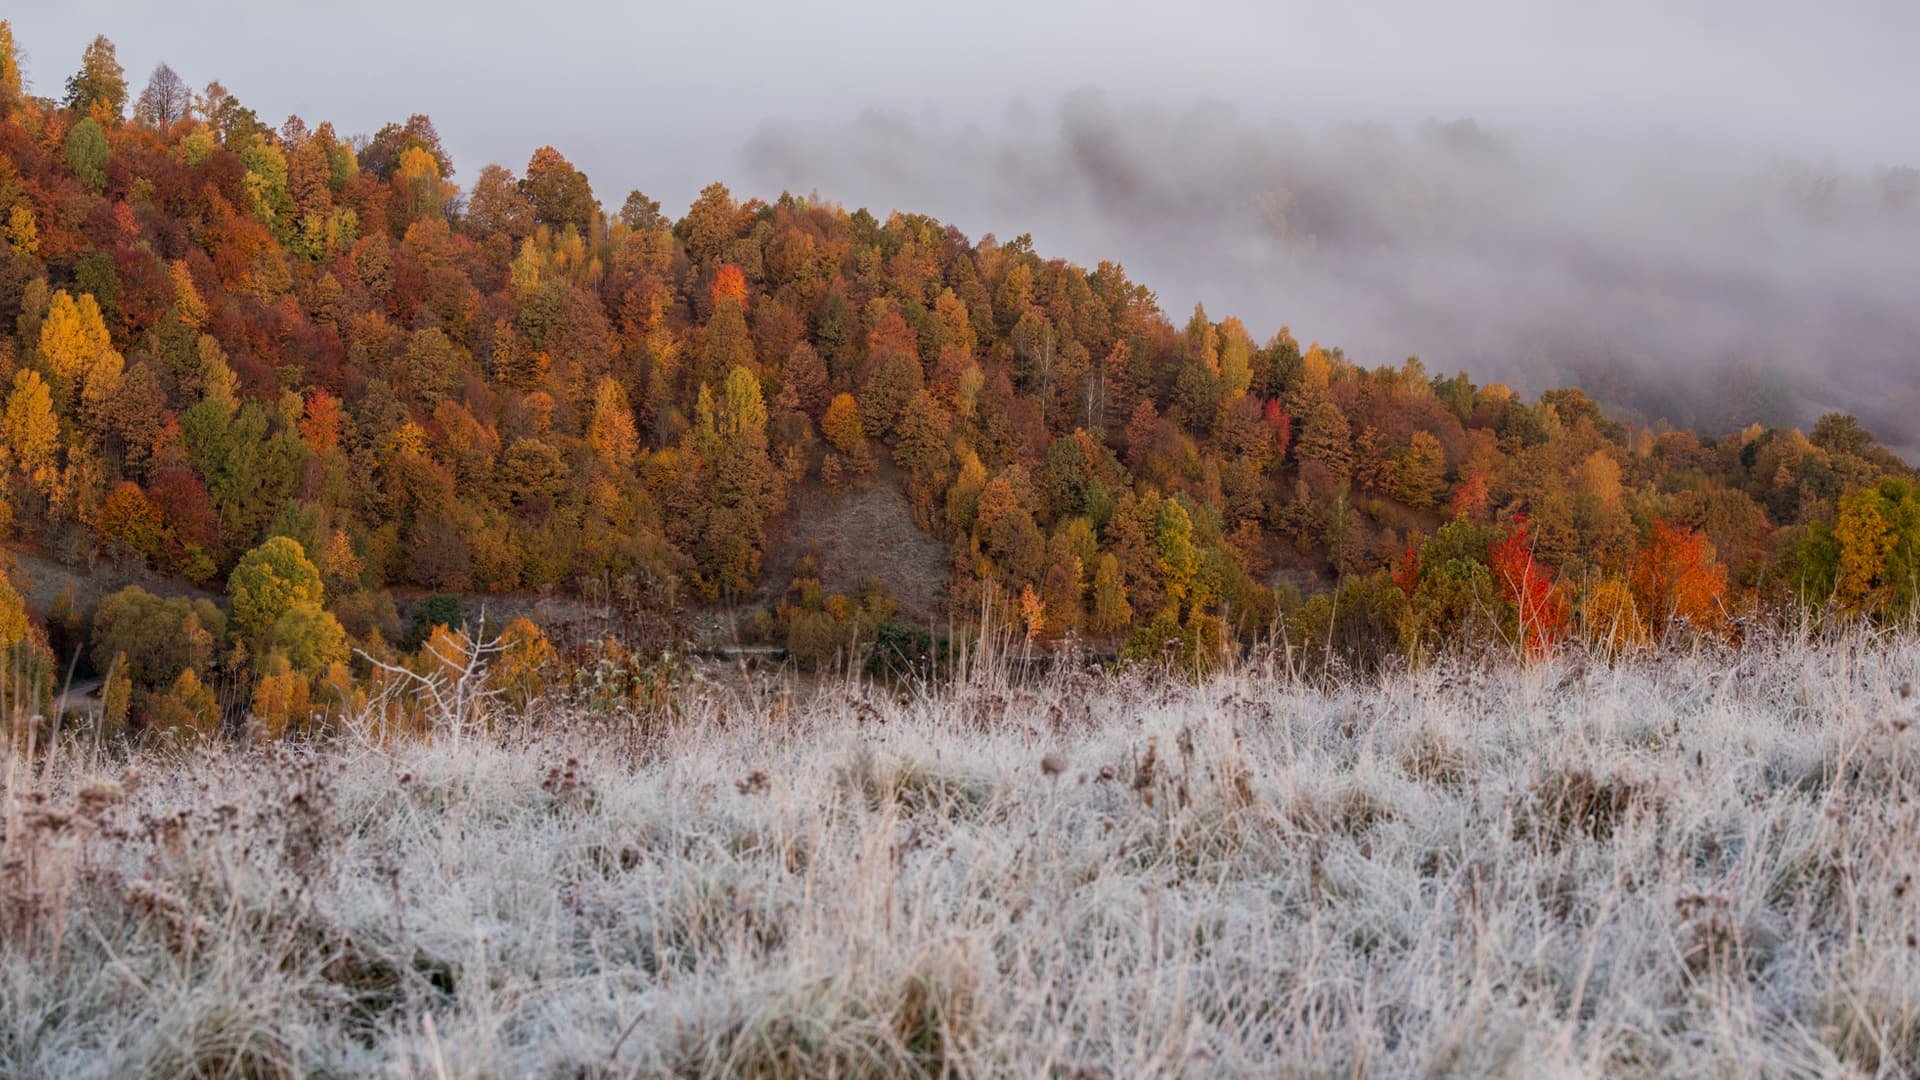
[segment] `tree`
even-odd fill
[[[896,427],[908,404],[923,388],[923,375],[919,359],[909,354],[896,354],[885,360],[871,375],[861,389],[861,411],[864,422],[873,429],[872,433],[884,439],[892,439],[896,434]]]
[[[739,209],[725,185],[717,182],[703,189],[684,217],[674,228],[685,246],[689,257],[697,264],[705,264],[718,257],[724,248],[735,236]]]
[[[402,219],[408,221],[439,217],[455,193],[455,188],[443,179],[437,159],[422,145],[410,145],[400,152],[393,171],[392,182],[399,197],[399,211]]]
[[[1303,419],[1295,449],[1300,462],[1316,464],[1337,480],[1348,476],[1352,463],[1353,447],[1348,420],[1338,407],[1324,392],[1303,395],[1294,411]]]
[[[155,67],[144,90],[136,101],[134,112],[135,119],[148,125],[163,128],[170,126],[173,122],[186,118],[192,106],[192,92],[184,81],[172,68],[163,62]]]
[[[488,672],[489,685],[504,695],[509,703],[522,708],[543,690],[553,676],[554,665],[559,656],[545,635],[532,621],[522,617],[510,621],[498,637],[499,652]]]
[[[0,573],[0,697],[9,702],[15,719],[22,718],[23,712],[50,712],[52,688],[57,684],[54,661],[44,633],[28,619],[23,601],[4,573]]]
[[[105,187],[109,150],[108,142],[99,124],[89,117],[76,124],[70,132],[66,141],[66,157],[69,169],[89,190],[98,191]]]
[[[800,412],[815,420],[820,419],[829,401],[830,387],[825,366],[814,347],[804,341],[795,345],[782,365],[780,375],[780,400],[783,407]]]
[[[577,169],[555,148],[543,145],[533,153],[520,186],[531,207],[535,221],[561,229],[571,226],[584,237],[588,233],[597,208],[587,176]]]
[[[723,490],[732,486],[742,498],[749,500],[761,515],[771,511],[773,472],[768,453],[767,416],[762,389],[757,378],[746,367],[736,367],[728,374],[716,418],[720,458],[723,469],[729,465],[752,472],[752,476],[729,476],[722,472]]]
[[[18,50],[9,20],[0,19],[0,121],[8,119],[14,110],[22,104],[25,99],[23,82],[19,61]]]
[[[324,583],[329,590],[337,593],[349,590],[358,583],[364,568],[363,562],[354,548],[352,540],[344,530],[336,528],[329,532],[322,545],[319,564]]]
[[[1840,501],[1839,513],[1831,531],[1838,549],[1835,594],[1842,611],[1848,615],[1903,616],[1911,612],[1920,593],[1920,493],[1901,479],[1887,478],[1874,487],[1852,493]]]
[[[1528,655],[1539,655],[1548,651],[1564,636],[1568,619],[1564,596],[1554,585],[1551,571],[1536,559],[1526,517],[1516,516],[1503,538],[1489,548],[1490,567],[1508,602],[1517,612],[1522,647]]]
[[[895,460],[918,486],[930,492],[935,484],[942,482],[951,459],[947,441],[952,427],[952,420],[943,407],[926,390],[920,390],[910,399],[896,427]]]
[[[111,346],[111,339],[98,303],[91,294],[82,293],[76,298],[64,289],[54,294],[39,336],[39,350],[62,403],[66,403],[104,367],[119,368],[122,362]]]
[[[140,690],[151,690],[171,684],[183,671],[208,667],[215,655],[216,643],[217,613],[197,608],[193,602],[182,598],[160,598],[137,586],[129,586],[101,600],[93,618],[92,653],[96,667],[104,671],[119,666]]]
[[[250,703],[252,718],[259,726],[261,735],[270,740],[282,738],[289,732],[303,729],[308,721],[311,708],[311,683],[306,675],[296,670],[288,658],[276,652],[268,655]]]
[[[1039,636],[1045,625],[1045,603],[1029,583],[1022,586],[1016,604],[1016,613],[1024,630],[1026,638],[1031,640]]]
[[[289,401],[272,415],[256,400],[236,404],[229,388],[223,392],[210,380],[208,395],[180,416],[181,447],[205,480],[222,527],[231,536],[242,538],[257,535],[294,490],[306,449],[294,427],[298,406]]]
[[[616,380],[608,377],[601,380],[594,393],[592,414],[587,435],[588,443],[607,466],[614,469],[625,469],[631,466],[638,448],[638,436],[625,388]]]
[[[1605,653],[1614,653],[1628,651],[1646,644],[1648,632],[1635,601],[1632,587],[1628,581],[1618,577],[1607,577],[1588,591],[1581,604],[1581,622],[1587,641]]]
[[[414,332],[408,340],[401,373],[409,385],[425,402],[438,403],[458,388],[464,364],[458,348],[440,327],[431,327]]]
[[[0,651],[9,650],[29,639],[32,629],[27,616],[23,599],[5,574],[0,572]]]
[[[193,112],[206,121],[212,131],[191,133],[183,143],[188,164],[199,164],[213,149],[212,134],[218,132],[220,143],[231,148],[241,148],[255,141],[267,130],[253,110],[245,107],[218,81],[213,81],[195,98]]]
[[[1096,567],[1092,588],[1092,613],[1088,628],[1094,635],[1107,636],[1123,631],[1132,620],[1132,611],[1126,593],[1117,556],[1111,553],[1101,554]]]
[[[693,478],[704,483],[700,531],[689,538],[701,573],[698,583],[708,595],[743,592],[757,580],[766,521],[778,510],[781,480],[769,454],[766,408],[760,384],[749,369],[739,366],[730,371],[717,404],[704,386],[697,407],[696,425],[684,447],[704,463]]]
[[[1262,404],[1256,399],[1243,395],[1230,401],[1220,410],[1217,426],[1214,433],[1216,446],[1229,461],[1242,463],[1256,472],[1263,471],[1272,463],[1275,450],[1273,433],[1266,420]]]
[[[345,631],[335,617],[314,602],[300,601],[291,605],[273,624],[271,634],[272,649],[285,657],[295,670],[308,675],[323,671],[329,664],[346,661],[348,653]]]
[[[671,224],[661,212],[661,202],[648,197],[637,189],[628,194],[619,213],[620,221],[634,232],[647,232],[665,229]]]
[[[713,311],[703,332],[703,347],[695,377],[698,383],[717,381],[736,366],[748,366],[754,363],[753,343],[746,319],[745,290],[744,278],[736,267],[723,266],[715,278],[712,289]]]
[[[495,324],[494,345],[491,364],[495,382],[510,389],[526,392],[535,390],[545,381],[550,370],[551,360],[547,353],[530,347],[520,340],[511,325],[502,320]]]
[[[512,503],[518,509],[535,518],[543,517],[552,510],[556,499],[566,489],[565,462],[554,446],[540,438],[517,438],[509,445],[501,463],[500,477]]]
[[[212,689],[205,685],[192,667],[182,671],[167,692],[153,698],[149,707],[149,722],[154,731],[163,737],[179,741],[212,737],[218,730],[220,719],[219,702]]]
[[[715,304],[729,301],[743,306],[747,299],[747,285],[744,274],[738,266],[731,264],[724,264],[716,270],[711,289],[711,294]]]
[[[1230,317],[1220,324],[1219,376],[1225,394],[1229,399],[1241,397],[1247,393],[1252,381],[1252,360],[1254,347],[1250,337],[1239,319]]]
[[[483,168],[468,199],[465,220],[467,227],[482,239],[501,235],[515,248],[534,231],[534,209],[511,171],[497,164],[489,164]]]
[[[437,175],[444,180],[451,180],[455,173],[452,161],[444,149],[430,118],[423,114],[413,114],[404,124],[388,123],[373,136],[358,156],[358,167],[384,181],[390,179],[399,164],[402,153],[410,147],[420,147],[433,157]]]
[[[159,514],[138,485],[124,481],[114,487],[99,510],[99,529],[104,538],[128,551],[136,553],[157,564],[165,551],[164,525]]]
[[[113,44],[103,35],[94,38],[84,50],[81,69],[66,80],[65,106],[82,112],[99,112],[108,120],[120,120],[128,95],[128,87]]]
[[[1684,621],[1697,630],[1717,626],[1723,619],[1722,601],[1727,587],[1726,568],[1717,561],[1710,541],[1702,534],[1662,521],[1655,521],[1637,555],[1630,582],[1638,613],[1657,627],[1669,622]]]
[[[963,446],[957,475],[946,493],[946,516],[948,523],[964,534],[972,531],[978,508],[980,498],[988,481],[987,471],[975,452]]]
[[[1409,445],[1394,456],[1393,483],[1395,497],[1410,506],[1421,509],[1432,508],[1443,488],[1444,470],[1444,451],[1438,439],[1428,431],[1414,431]]]
[[[311,455],[322,456],[330,453],[339,445],[342,417],[339,399],[322,388],[316,388],[305,398],[303,415],[299,423],[299,431]]]
[[[103,740],[113,739],[123,732],[129,716],[133,687],[131,678],[127,670],[127,658],[118,654],[108,666],[101,691],[102,706],[99,724],[97,729],[98,737]]]
[[[1205,603],[1206,597],[1196,586],[1201,556],[1194,545],[1192,519],[1179,500],[1170,498],[1161,501],[1156,519],[1154,544],[1169,603],[1176,605],[1184,603],[1192,610],[1197,610]]]
[[[1057,536],[1050,547],[1047,563],[1042,578],[1041,598],[1045,607],[1046,631],[1051,638],[1080,630],[1085,620],[1083,597],[1085,589],[1084,564],[1079,555],[1073,552],[1063,536]]]
[[[9,212],[5,228],[6,240],[15,253],[31,257],[37,255],[39,248],[37,220],[32,207],[23,202],[14,205]]]
[[[309,559],[299,541],[283,536],[276,536],[244,555],[229,576],[228,587],[236,633],[244,641],[262,640],[285,613],[300,603],[319,605],[323,602],[324,587],[318,570]]]
[[[53,478],[55,457],[60,445],[59,426],[49,389],[38,373],[31,369],[22,369],[15,374],[4,417],[5,445],[18,469],[32,479],[36,485],[44,489]]]
[[[1196,303],[1184,332],[1186,361],[1204,367],[1211,373],[1217,375],[1220,367],[1220,336],[1217,329],[1210,320],[1202,304]]]
[[[865,444],[866,438],[858,406],[851,394],[842,393],[835,396],[828,405],[822,423],[822,432],[830,444],[843,453],[851,453]]]
[[[1457,520],[1479,521],[1485,513],[1489,497],[1487,480],[1484,475],[1474,474],[1460,481],[1455,487],[1449,499],[1448,516]]]
[[[1878,443],[1877,439],[1861,425],[1856,417],[1845,413],[1829,413],[1819,417],[1809,438],[1813,445],[1834,454],[1867,455]]]

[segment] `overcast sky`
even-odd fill
[[[554,142],[588,172],[605,201],[637,185],[683,207],[702,182],[731,171],[729,155],[761,121],[884,106],[949,122],[998,120],[1015,97],[1043,107],[1079,86],[1173,104],[1216,96],[1252,115],[1314,125],[1359,119],[1397,123],[1468,116],[1498,127],[1622,134],[1677,133],[1863,164],[1920,160],[1920,126],[1911,113],[1920,85],[1910,54],[1920,35],[1920,5],[1906,0],[1535,0],[1311,2],[1006,0],[940,5],[897,0],[839,0],[763,5],[411,0],[246,0],[93,0],[18,0],[8,5],[35,90],[55,94],[93,33],[111,37],[136,87],[164,59],[196,86],[215,77],[272,123],[291,113],[365,132],[414,110],[432,114],[466,179],[488,160],[520,166],[538,143]]]
[[[678,214],[706,181],[724,179],[739,196],[814,190],[852,206],[923,211],[978,234],[1031,232],[1043,254],[1122,261],[1178,318],[1197,299],[1265,334],[1284,323],[1375,364],[1418,352],[1434,367],[1467,367],[1534,391],[1564,379],[1602,383],[1598,362],[1641,391],[1631,406],[1681,422],[1725,423],[1729,364],[1784,380],[1752,391],[1769,420],[1802,419],[1828,406],[1855,409],[1902,446],[1920,446],[1920,314],[1920,197],[1905,201],[1891,167],[1920,165],[1918,4],[1912,0],[1522,0],[1334,2],[995,0],[943,5],[845,0],[753,6],[700,4],[233,0],[14,0],[9,11],[34,92],[57,95],[92,34],[112,37],[136,91],[162,59],[197,87],[216,77],[271,124],[293,114],[362,134],[415,111],[431,114],[465,184],[490,160],[520,169],[536,146],[551,142],[585,170],[610,209],[637,186]]]

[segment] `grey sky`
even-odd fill
[[[1920,165],[1920,77],[1907,56],[1920,37],[1920,5],[1907,0],[1579,0],[1182,2],[1000,0],[948,5],[843,0],[752,6],[343,0],[322,6],[277,0],[17,2],[10,13],[35,92],[56,94],[93,33],[111,36],[136,88],[163,58],[196,87],[215,77],[272,124],[293,112],[353,134],[418,111],[431,114],[466,183],[490,160],[521,168],[536,145],[555,144],[586,172],[610,208],[637,186],[679,213],[707,180],[723,179],[741,195],[814,190],[852,206],[923,211],[978,234],[1032,232],[1043,253],[1123,262],[1178,318],[1198,299],[1266,334],[1283,322],[1372,364],[1418,352],[1433,366],[1507,379],[1528,392],[1576,379],[1648,417],[1714,426],[1747,418],[1803,421],[1828,406],[1854,409],[1897,444],[1920,447],[1920,298],[1920,202],[1889,167]],[[1477,129],[1422,127],[1469,117]]]
[[[555,143],[587,171],[607,201],[636,185],[683,207],[703,180],[731,171],[729,155],[762,120],[884,107],[951,121],[996,119],[1015,96],[1043,106],[1083,85],[1173,105],[1218,96],[1250,114],[1312,125],[1360,119],[1396,123],[1470,116],[1490,126],[1619,134],[1676,132],[1863,164],[1920,159],[1920,129],[1910,110],[1920,83],[1906,56],[1920,36],[1920,6],[1901,0],[1782,3],[1777,0],[1482,0],[1478,2],[1184,2],[1001,0],[943,5],[882,0],[753,5],[545,2],[196,0],[158,5],[147,0],[16,0],[11,15],[37,91],[54,94],[94,32],[113,37],[135,85],[163,58],[197,86],[215,77],[272,123],[292,112],[354,132],[418,110],[433,116],[466,178],[489,159],[520,166],[538,143]]]

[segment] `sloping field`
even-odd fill
[[[925,624],[940,622],[947,612],[946,582],[951,565],[947,546],[927,536],[916,524],[898,473],[887,461],[869,482],[839,494],[815,484],[794,493],[794,509],[785,519],[770,526],[768,550],[762,580],[771,597],[784,592],[801,558],[813,553],[826,590],[856,595],[870,578],[886,584],[907,619]]]
[[[1668,658],[1616,669],[1561,660],[1495,674],[1435,670],[1329,691],[1251,670],[1195,688],[1124,677],[1069,676],[1026,688],[990,683],[898,697],[851,686],[792,702],[778,692],[693,699],[672,724],[554,712],[425,742],[208,750],[119,761],[62,757],[8,769],[0,896],[0,1074],[12,1076],[243,1075],[545,1076],[1138,1075],[1911,1075],[1920,1056],[1920,700],[1920,652],[1911,638]]]
[[[39,550],[23,545],[9,544],[0,553],[0,558],[10,565],[11,578],[29,609],[42,614],[64,594],[80,609],[89,609],[104,597],[129,585],[137,585],[156,595],[217,598],[217,592],[196,586],[186,579],[162,575],[103,559],[91,567],[66,564]]]

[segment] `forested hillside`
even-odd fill
[[[799,500],[828,500],[897,471],[919,528],[945,547],[949,615],[1009,611],[1032,638],[1108,641],[1128,656],[1204,658],[1277,629],[1362,668],[1464,642],[1540,651],[1574,634],[1608,648],[1634,647],[1675,628],[1725,635],[1783,608],[1887,619],[1913,610],[1920,511],[1909,468],[1845,415],[1799,430],[1700,433],[1612,423],[1576,388],[1529,400],[1407,361],[1371,368],[1282,328],[1268,335],[1200,309],[1174,320],[1117,264],[1085,268],[908,212],[881,218],[808,196],[740,200],[716,182],[675,221],[640,191],[608,199],[555,147],[537,148],[522,169],[452,162],[425,115],[359,137],[293,116],[272,127],[216,81],[197,91],[163,65],[136,94],[103,37],[54,99],[24,94],[12,34],[0,22],[0,444],[7,538],[75,562],[104,557],[227,591],[229,605],[124,594],[33,626],[14,597],[0,636],[46,673],[80,662],[130,682],[134,713],[212,709],[198,680],[214,670],[239,706],[292,711],[367,674],[349,647],[392,658],[403,634],[389,591],[609,593],[668,616],[689,604],[773,598],[753,627],[810,664],[875,633],[894,610],[883,589],[829,594],[801,556],[793,581],[762,581],[762,567]]]

